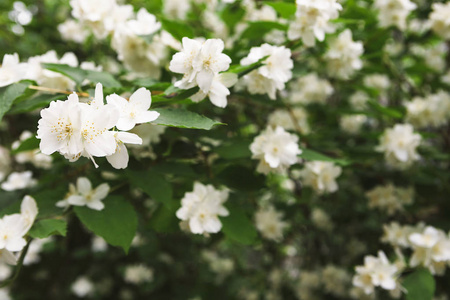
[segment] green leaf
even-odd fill
[[[118,81],[109,73],[99,71],[89,70],[85,70],[87,79],[96,84],[97,83],[101,83],[105,87],[121,87],[121,83]]]
[[[34,136],[32,136],[21,143],[18,148],[15,149],[11,151],[12,154],[16,154],[21,152],[26,151],[34,150],[39,148],[39,143],[40,141]]]
[[[245,11],[238,3],[234,3],[234,4],[226,6],[221,12],[220,15],[221,19],[223,20],[230,30],[232,30],[235,28],[236,24],[240,22],[244,16],[245,15]]]
[[[88,70],[84,70],[80,68],[76,67],[72,67],[64,64],[54,64],[46,63],[42,65],[47,69],[64,75],[74,80],[78,86],[81,86],[83,81],[87,79],[94,83],[100,82],[103,86],[108,87],[121,87],[121,85],[111,74],[104,72]]]
[[[171,184],[166,180],[163,175],[154,171],[150,169],[146,171],[128,171],[127,174],[131,184],[136,187],[141,189],[149,196],[154,200],[161,203],[166,206],[170,208],[173,206],[173,192]]]
[[[403,113],[400,111],[396,109],[387,107],[381,105],[375,101],[371,100],[368,101],[368,102],[370,106],[380,113],[389,117],[395,118],[398,119],[403,119]]]
[[[194,33],[190,26],[186,26],[186,24],[185,23],[172,20],[170,20],[163,18],[159,18],[162,24],[162,28],[168,32],[175,38],[180,41],[181,41],[183,37],[194,38]]]
[[[0,121],[1,121],[5,113],[7,113],[11,107],[14,101],[22,95],[27,89],[30,84],[29,82],[20,82],[4,87],[0,88]]]
[[[255,243],[257,239],[257,232],[254,226],[252,221],[248,218],[243,209],[238,206],[233,204],[228,204],[230,205],[226,205],[229,211],[229,216],[225,217],[220,217],[223,226],[222,230],[227,237],[232,240],[239,243],[246,245],[250,245]]]
[[[157,232],[163,233],[176,232],[180,230],[178,225],[180,220],[176,218],[176,208],[169,208],[163,205],[161,205],[152,215],[148,224],[150,228],[151,228]]]
[[[210,130],[213,126],[218,125],[225,125],[225,124],[213,120],[206,117],[190,111],[184,109],[164,108],[153,109],[161,114],[153,123],[160,125],[183,128],[195,129],[199,129]]]
[[[43,67],[51,71],[53,71],[64,75],[74,80],[78,86],[82,86],[81,85],[85,78],[86,79],[86,71],[79,68],[72,67],[65,64],[43,63]]]
[[[67,98],[67,95],[63,94],[61,94],[54,96],[50,96],[47,94],[42,94],[35,97],[21,102],[14,105],[8,113],[9,114],[15,114],[26,113],[32,111],[36,109],[47,107],[52,101],[61,100]]]
[[[264,1],[263,3],[274,8],[277,13],[283,18],[288,19],[292,17],[295,13],[296,11],[296,7],[295,3],[276,2]]]
[[[33,226],[29,232],[29,235],[34,238],[40,238],[40,239],[48,237],[52,235],[57,235],[66,236],[67,230],[67,221],[60,219],[45,219],[36,222]]]
[[[277,22],[265,21],[258,21],[256,22],[250,22],[248,23],[249,25],[246,30],[242,33],[241,38],[244,38],[252,40],[253,39],[260,39],[267,33],[275,29],[285,31],[287,30],[287,25],[281,24]]]
[[[303,147],[302,152],[299,156],[304,159],[310,161],[324,161],[331,162],[344,166],[350,165],[352,162],[348,160],[344,159],[338,159],[327,156],[313,150],[304,148]]]
[[[227,159],[249,158],[251,156],[250,145],[251,141],[244,141],[240,140],[242,141],[234,141],[228,142],[215,148],[214,151],[221,157]]]
[[[110,245],[122,247],[127,254],[129,249],[129,248],[136,233],[138,222],[137,216],[133,206],[122,197],[116,196],[111,196],[106,199],[104,209],[100,211],[93,210],[87,207],[74,206],[74,211],[80,220],[89,230],[105,239]]]
[[[408,300],[432,300],[435,292],[435,281],[433,277],[427,269],[418,269],[412,273],[408,275],[404,278],[403,285],[407,289],[406,298]]]
[[[240,165],[232,164],[219,173],[218,177],[224,185],[231,188],[243,191],[250,191],[259,190],[264,187],[265,181],[265,177],[261,174],[257,174],[254,169],[250,169]]]

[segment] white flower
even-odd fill
[[[1,184],[1,188],[6,191],[12,191],[16,190],[23,189],[35,186],[37,182],[36,180],[32,178],[32,172],[30,171],[27,171],[23,172],[14,172],[9,175],[6,181]]]
[[[151,105],[151,95],[150,91],[144,88],[140,88],[131,95],[129,101],[115,94],[106,97],[108,104],[113,104],[120,112],[119,119],[115,125],[120,130],[124,130],[126,131],[132,129],[136,124],[140,123],[144,123],[151,122],[155,120],[159,117],[160,113],[153,111],[148,111]]]
[[[0,249],[5,249],[12,252],[20,251],[26,246],[26,241],[23,237],[27,232],[28,228],[28,224],[24,220],[20,214],[14,214],[12,215],[7,215],[0,219]]]
[[[30,162],[36,167],[40,168],[47,169],[51,168],[52,164],[52,157],[44,154],[39,151],[39,149],[33,149],[35,150],[23,151],[17,153],[14,157],[17,162],[22,164]],[[11,148],[14,150],[18,148],[22,142],[34,136],[30,131],[24,131],[20,136],[19,140],[12,143]]]
[[[2,260],[2,254],[3,256],[2,250],[0,250],[0,281],[2,281],[2,282],[10,277],[12,273],[12,268],[8,265],[4,263],[1,262]],[[4,299],[2,298],[0,297],[0,299]],[[6,251],[5,249],[4,251]],[[9,251],[8,253],[10,253]]]
[[[379,286],[384,289],[389,290],[395,290],[398,284],[396,280],[396,275],[399,270],[393,263],[391,265],[383,251],[378,251],[378,257],[370,256],[366,256],[364,259],[364,266],[358,266],[355,268],[357,273],[353,278],[353,285],[357,287],[362,288],[366,294],[372,294],[374,291],[374,287]]]
[[[298,137],[285,131],[282,127],[279,126],[274,129],[269,126],[268,128],[255,138],[250,146],[250,149],[252,153],[252,158],[261,160],[256,171],[266,174],[272,171],[279,172],[284,172],[289,166],[298,162],[298,155],[302,153],[298,146]]]
[[[4,55],[2,63],[0,67],[0,87],[6,86],[24,79],[27,72],[27,67],[28,67],[26,63],[20,63],[18,53],[12,54],[6,54]]]
[[[83,149],[81,134],[81,107],[79,106],[78,97],[76,94],[71,94],[66,101],[55,101],[51,102],[49,108],[43,109],[41,112],[41,118],[38,122],[37,138],[41,139],[40,144],[40,150],[45,154],[49,155],[57,151],[61,153],[75,156],[79,154]]]
[[[189,88],[198,85],[201,91],[206,94],[210,91],[214,77],[220,72],[228,69],[231,62],[230,57],[222,53],[224,46],[223,40],[217,39],[209,39],[202,43],[198,41],[184,37],[182,40],[183,50],[175,54],[171,60],[169,68],[172,72],[184,74],[183,79],[177,82],[175,85],[181,88]]]
[[[271,113],[268,117],[268,124],[274,127],[280,126],[287,130],[300,130],[300,134],[307,135],[310,131],[310,127],[308,121],[308,116],[307,111],[300,107],[294,107],[291,111],[279,109]]]
[[[231,92],[227,89],[232,86],[236,83],[238,79],[237,74],[233,73],[222,73],[214,75],[209,91],[206,93],[201,90],[192,96],[191,95],[191,100],[195,102],[199,102],[208,96],[212,104],[216,105],[215,106],[223,108],[227,106],[227,97]]]
[[[382,91],[383,91],[387,90],[390,86],[390,80],[388,76],[384,74],[369,74],[371,75],[366,75],[363,80],[364,86]]]
[[[350,96],[349,101],[351,106],[356,110],[363,110],[367,108],[367,102],[369,101],[369,97],[365,92],[361,91],[357,91]]]
[[[77,278],[77,280],[73,283],[71,287],[71,291],[77,296],[83,298],[93,293],[94,291],[94,286],[92,282],[86,277],[82,276]]]
[[[414,191],[412,188],[398,188],[390,183],[383,186],[377,186],[371,190],[366,193],[366,196],[369,200],[369,207],[372,208],[376,207],[387,212],[388,215],[393,215],[397,211],[402,211],[404,205],[411,204],[413,203],[413,199]]]
[[[77,43],[83,43],[86,39],[89,33],[88,32],[84,26],[78,22],[74,20],[68,19],[70,20],[67,20],[63,23],[59,24],[57,28],[59,32],[64,40],[73,41]]]
[[[5,249],[0,249],[0,263],[5,264],[12,265],[16,265],[17,263],[17,258],[14,254],[9,251]],[[0,280],[2,280],[1,278]]]
[[[154,277],[152,269],[143,265],[134,265],[130,266],[127,266],[125,270],[125,274],[124,278],[126,282],[138,285],[142,283],[149,282],[153,281],[153,277]]]
[[[59,60],[56,51],[52,50],[42,55],[29,58],[28,62],[28,66],[27,73],[25,78],[34,80],[41,86],[58,89],[65,90],[73,90],[77,84],[73,80],[66,76],[60,73],[51,71],[43,68],[41,64],[43,63],[47,63],[66,64],[72,67],[78,67],[78,59],[72,52],[65,53]]]
[[[52,237],[46,237],[48,238],[40,239],[35,239],[31,242],[26,255],[23,263],[24,265],[28,265],[36,263],[40,261],[40,257],[39,255],[44,245],[52,240]]]
[[[131,20],[127,21],[126,26],[127,26],[137,35],[149,35],[154,33],[160,29],[161,27],[161,23],[157,21],[155,16],[154,15],[149,13],[145,8],[141,8],[138,12],[137,15],[137,19],[135,20]]]
[[[320,41],[325,40],[325,34],[334,32],[334,26],[329,21],[338,17],[338,11],[342,10],[342,6],[335,0],[317,0],[313,1],[307,0],[297,0],[296,2],[297,6],[296,17],[295,21],[290,24],[288,32],[288,36],[289,40],[293,40],[301,38],[306,47],[314,47],[316,38]]]
[[[427,226],[421,233],[413,233],[409,235],[409,240],[414,251],[411,257],[410,262],[411,267],[415,267],[421,265],[429,269],[432,274],[442,275],[445,271],[445,264],[450,261],[450,240],[444,232],[431,226]]]
[[[410,12],[414,10],[418,6],[409,0],[376,0],[374,3],[374,7],[379,10],[378,19],[381,27],[388,27],[392,25],[396,26],[401,30],[406,30],[406,19]]]
[[[184,20],[186,17],[187,12],[190,10],[190,1],[188,0],[165,0],[163,3],[163,9],[164,15],[170,17],[174,19]]]
[[[83,177],[77,178],[76,193],[71,195],[67,198],[67,202],[71,205],[82,206],[86,206],[92,209],[97,210],[102,210],[104,207],[104,203],[101,201],[108,195],[110,188],[107,183],[100,184],[96,189],[92,189],[92,185],[88,178]]]
[[[338,190],[338,186],[336,182],[336,178],[340,175],[342,171],[341,167],[335,165],[331,162],[315,161],[305,162],[304,169],[300,171],[300,176],[303,180],[304,185],[312,187],[316,192],[321,193],[330,193],[334,192]]]
[[[102,238],[98,236],[94,236],[91,241],[92,241],[92,245],[91,248],[93,252],[104,252],[107,250],[108,246],[107,242]]]
[[[329,293],[338,297],[344,297],[348,295],[348,286],[351,281],[350,274],[344,269],[330,264],[325,266],[322,270],[322,280],[324,284],[324,290]]]
[[[21,203],[21,216],[25,225],[25,229],[27,233],[32,226],[38,213],[38,209],[37,204],[34,198],[28,195],[25,195]]]
[[[137,135],[132,133],[124,132],[116,132],[115,137],[117,145],[116,146],[116,150],[113,154],[106,157],[107,161],[116,169],[125,169],[128,165],[129,157],[127,149],[124,143],[137,144],[142,144],[142,139]]]
[[[359,133],[362,127],[367,121],[367,116],[363,115],[343,115],[340,119],[339,121],[340,127],[346,133],[354,135]]]
[[[243,79],[244,84],[247,85],[249,92],[253,94],[268,94],[271,100],[275,100],[277,90],[283,90],[285,87],[285,83],[292,78],[293,62],[291,58],[291,51],[283,46],[273,46],[268,44],[264,44],[259,47],[252,47],[248,56],[242,59],[240,63],[244,66],[249,65],[258,61],[264,57],[268,56],[268,58],[263,61],[264,65],[244,76]]]
[[[433,31],[441,37],[447,40],[450,39],[450,2],[444,3],[432,3],[432,11],[429,18]]]
[[[194,191],[186,193],[181,201],[182,207],[176,211],[176,216],[183,221],[188,221],[189,228],[191,232],[196,234],[209,233],[215,233],[219,232],[222,226],[218,216],[228,216],[229,212],[222,204],[228,199],[228,190],[217,190],[211,185],[204,185],[198,182],[194,182]]]
[[[386,225],[383,225],[383,229],[384,233],[381,239],[381,241],[388,243],[395,247],[399,246],[400,247],[411,247],[411,244],[409,240],[409,236],[413,233],[423,231],[423,227],[420,223],[417,227],[409,226],[400,226],[400,224],[396,222],[392,222]]]
[[[350,29],[346,29],[335,39],[330,42],[329,49],[325,55],[325,59],[327,60],[328,64],[329,75],[341,79],[347,79],[355,73],[355,71],[361,69],[363,65],[362,61],[360,58],[364,51],[362,42],[354,42],[352,39],[352,33]]]
[[[283,231],[286,227],[287,223],[282,220],[283,214],[280,212],[276,211],[274,207],[272,206],[266,208],[260,208],[255,214],[255,221],[256,227],[263,237],[272,240],[279,242],[283,237]]]
[[[329,96],[331,96],[334,90],[332,86],[328,80],[319,78],[316,73],[311,73],[300,77],[294,82],[290,84],[291,89],[290,94],[288,100],[292,103],[300,103],[305,104],[314,103],[325,104]]]
[[[439,91],[438,93],[430,95],[424,98],[418,97],[413,98],[412,102],[405,102],[404,104],[407,110],[407,114],[405,120],[407,122],[418,128],[431,127],[439,127],[446,124],[450,117],[450,96],[447,92],[443,91]]]
[[[318,208],[314,208],[311,212],[311,219],[313,223],[317,228],[322,229],[326,231],[330,231],[332,230],[334,226],[328,214],[322,209]]]
[[[388,164],[394,168],[403,169],[407,168],[412,165],[414,161],[418,160],[421,157],[417,154],[416,149],[419,145],[421,141],[421,136],[418,134],[414,134],[412,125],[408,124],[397,124],[392,128],[386,129],[382,136],[380,138],[380,145],[374,149],[379,152],[384,152],[385,158]]]

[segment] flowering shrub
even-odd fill
[[[449,205],[450,183],[450,74],[447,54],[450,35],[450,2],[410,0],[279,0],[201,0],[125,1],[107,0],[0,2],[0,45],[3,52],[0,80],[0,299],[103,299],[397,299],[418,300],[449,299],[447,267],[450,263]]]

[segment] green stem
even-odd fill
[[[17,278],[23,265],[23,262],[25,257],[27,253],[32,240],[34,240],[31,238],[27,243],[24,249],[23,249],[18,261],[15,272],[12,278],[3,282],[4,283],[0,284],[0,288],[7,287],[5,286],[12,285]]]

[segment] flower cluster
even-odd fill
[[[336,178],[341,175],[342,168],[338,166],[331,162],[321,161],[312,161],[310,162],[306,162],[303,169],[299,172],[299,176],[303,179],[303,185],[312,187],[318,194],[336,192],[338,189]]]
[[[354,42],[352,38],[352,33],[349,29],[345,29],[335,40],[331,41],[329,50],[326,52],[325,57],[328,63],[328,69],[331,76],[341,79],[347,79],[353,75],[356,70],[360,70],[363,65],[362,61],[360,58],[364,51],[362,42]]]
[[[21,210],[20,214],[6,215],[0,219],[0,262],[4,262],[13,265],[17,263],[16,257],[11,253],[20,251],[25,247],[26,241],[24,237],[28,232],[32,226],[38,213],[37,205],[34,199],[30,196],[26,195],[23,199],[21,205]]]
[[[227,70],[231,62],[230,57],[222,52],[224,48],[224,44],[222,40],[218,39],[209,39],[203,42],[197,40],[184,37],[182,41],[183,47],[182,51],[175,54],[171,60],[169,68],[172,72],[183,74],[183,78],[175,83],[175,86],[184,89],[192,88],[198,86],[200,91],[191,98],[196,102],[200,101],[209,96],[210,101],[215,105],[219,107],[226,107],[227,103],[226,97],[230,94],[228,88],[235,84],[237,80],[236,74],[226,73],[219,73]]]
[[[429,18],[433,31],[441,37],[447,40],[450,39],[450,23],[449,19],[450,15],[450,3],[449,2],[445,3],[432,3],[432,11]]]
[[[438,93],[429,95],[425,98],[417,97],[413,98],[411,102],[405,102],[407,113],[405,121],[417,128],[432,127],[439,127],[447,123],[450,118],[450,95],[444,91],[439,91]]]
[[[242,78],[242,84],[247,87],[248,91],[252,94],[268,94],[270,99],[275,100],[276,98],[276,92],[284,90],[286,82],[292,78],[293,61],[291,58],[291,50],[283,46],[273,46],[266,43],[258,47],[251,48],[249,54],[244,58],[240,62],[243,67],[257,62],[263,58],[267,57],[263,62],[263,66],[249,73]]]
[[[290,94],[288,100],[292,103],[308,104],[313,103],[325,104],[329,96],[331,96],[334,90],[332,86],[328,80],[319,78],[316,73],[311,73],[300,77],[289,85],[291,86]]]
[[[274,206],[270,206],[266,208],[260,208],[255,214],[255,223],[256,227],[263,237],[275,241],[280,241],[283,237],[283,231],[286,227],[287,223],[282,220],[283,214],[275,210]]]
[[[296,12],[296,17],[295,21],[290,23],[289,29],[287,33],[290,40],[295,40],[301,38],[306,47],[310,47],[314,46],[316,37],[320,41],[325,40],[325,34],[334,32],[334,27],[329,21],[338,18],[338,11],[342,10],[342,6],[335,0],[318,0],[314,1],[304,0],[296,0],[297,9]]]
[[[416,4],[408,0],[376,0],[374,4],[375,8],[379,11],[378,16],[378,20],[381,27],[388,27],[392,25],[397,27],[401,30],[406,30],[406,19],[410,12],[414,10],[417,6]]]
[[[255,138],[250,146],[250,149],[252,153],[252,158],[260,160],[257,169],[258,172],[266,174],[270,172],[276,172],[281,173],[286,171],[288,167],[298,162],[298,155],[302,153],[298,146],[298,137],[285,131],[282,127],[278,126],[275,128],[269,127]]]
[[[404,205],[408,205],[413,203],[414,190],[410,187],[411,188],[402,188],[396,187],[391,183],[383,186],[377,186],[370,191],[366,192],[366,196],[369,200],[369,204],[368,204],[370,208],[377,208],[385,211],[389,215],[393,215],[395,212],[404,210]]]
[[[143,87],[131,95],[129,101],[115,94],[107,97],[107,105],[103,100],[103,89],[101,84],[96,84],[95,97],[89,104],[80,102],[77,93],[71,94],[66,101],[53,101],[48,108],[42,110],[38,126],[37,136],[40,140],[40,150],[47,155],[58,152],[71,161],[77,161],[82,155],[89,158],[96,164],[93,157],[107,157],[109,164],[118,169],[127,167],[129,158],[124,143],[138,144],[142,143],[141,138],[135,134],[122,131],[110,130],[115,127],[120,130],[130,130],[138,123],[152,122],[158,118],[159,113],[148,110],[151,104],[151,93]]]
[[[176,211],[176,216],[183,221],[180,225],[185,227],[194,234],[202,234],[215,233],[219,232],[222,227],[222,224],[217,216],[229,216],[229,211],[222,205],[228,198],[228,189],[218,190],[211,185],[204,185],[198,182],[194,182],[194,190],[185,194],[181,201],[182,206]]]
[[[416,151],[416,148],[420,145],[421,139],[421,135],[413,133],[413,127],[409,124],[397,124],[392,128],[388,128],[380,138],[380,145],[376,147],[375,151],[383,152],[388,165],[394,168],[401,169],[405,169],[411,166],[413,162],[419,159],[420,157]]]

